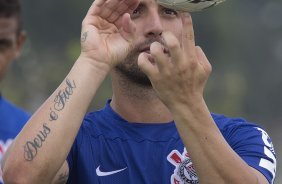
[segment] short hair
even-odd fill
[[[11,18],[15,17],[18,21],[18,25],[17,34],[19,34],[21,32],[22,28],[21,11],[21,4],[20,0],[0,0],[0,18]]]

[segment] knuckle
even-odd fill
[[[188,69],[189,71],[189,66],[188,68],[186,64],[182,64],[178,66],[178,72],[181,74],[187,73]]]
[[[209,75],[212,71],[212,65],[210,64],[208,64],[206,68],[206,70],[208,73]]]
[[[189,66],[191,70],[195,70],[198,66],[198,62],[195,58],[191,58],[189,62]]]
[[[194,34],[192,32],[188,32],[184,34],[184,36],[187,40],[191,41],[195,39]]]

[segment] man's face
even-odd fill
[[[116,70],[123,75],[133,82],[143,86],[152,86],[148,78],[139,68],[137,62],[139,54],[143,52],[150,52],[150,44],[156,41],[161,43],[165,45],[163,41],[161,36],[164,31],[171,31],[180,41],[182,33],[182,23],[180,15],[180,12],[158,5],[155,0],[141,0],[140,4],[135,11],[131,13],[131,19],[135,22],[136,26],[136,38],[133,50],[129,53],[124,62],[121,63],[116,66]]]
[[[22,34],[18,35],[17,33],[18,27],[18,21],[16,17],[11,17],[7,18],[3,17],[0,17],[0,81],[2,80],[11,61],[15,59],[19,54],[21,48],[22,42],[23,44],[24,39]]]

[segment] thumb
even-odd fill
[[[135,32],[136,32],[136,24],[132,21],[129,13],[125,13],[122,18],[117,21],[121,21],[120,22],[116,22],[116,26],[119,27],[120,27],[120,32],[123,37],[127,40],[129,40],[127,41],[133,40]]]

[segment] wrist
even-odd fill
[[[189,106],[182,104],[174,108],[172,114],[178,131],[180,135],[180,136],[184,138],[187,134],[193,135],[199,138],[200,139],[203,135],[207,135],[209,133],[207,132],[217,131],[217,129],[212,117],[208,109],[208,108],[204,102],[199,102],[192,106]],[[186,143],[189,140],[185,140]]]
[[[185,112],[188,108],[190,112],[196,111],[200,108],[205,104],[205,100],[204,100],[202,95],[198,95],[198,94],[196,95],[189,95],[184,96],[179,95],[175,98],[172,99],[174,100],[170,100],[166,102],[165,101],[166,106],[170,109],[171,112],[179,112],[179,110],[186,109]]]
[[[78,58],[76,62],[77,63],[82,64],[80,65],[84,65],[91,70],[92,70],[93,73],[97,73],[103,76],[106,76],[109,72],[111,69],[111,67],[106,63],[99,61],[94,60],[96,59],[90,58],[82,54],[78,57]]]
[[[206,116],[210,116],[210,113],[204,99],[202,98],[200,98],[197,100],[186,102],[176,103],[169,108],[175,118],[178,119],[180,117],[185,118],[189,118],[185,121],[190,120],[200,119]],[[176,118],[177,116],[178,118]]]

